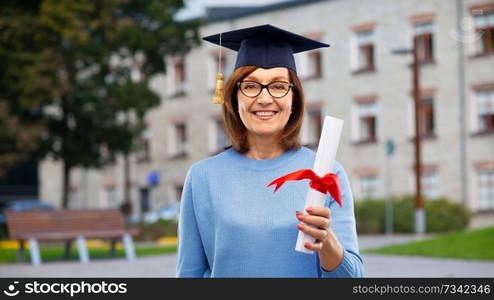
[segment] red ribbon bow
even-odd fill
[[[274,192],[275,192],[287,181],[291,180],[295,180],[310,179],[310,187],[324,194],[329,193],[334,199],[340,207],[342,206],[340,189],[337,175],[333,173],[327,173],[324,177],[320,177],[313,172],[312,170],[308,169],[304,169],[302,170],[296,171],[283,176],[276,179],[266,186],[268,187],[275,184],[276,186]]]

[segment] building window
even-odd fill
[[[356,72],[371,71],[375,70],[375,57],[374,34],[374,30],[368,30],[364,31],[356,32],[357,60]]]
[[[148,128],[143,131],[137,142],[138,143],[138,147],[136,155],[136,159],[138,163],[147,162],[151,161],[150,160],[150,148],[151,134],[151,130]]]
[[[212,154],[216,154],[224,150],[230,143],[227,135],[224,129],[223,119],[220,117],[216,117],[211,120],[211,125],[209,131],[209,152]]]
[[[116,189],[114,185],[110,185],[112,186],[107,186],[105,189],[105,195],[107,206],[110,208],[118,208],[119,204],[117,198]]]
[[[73,185],[69,187],[68,195],[69,207],[70,208],[82,208],[81,193],[79,186]]]
[[[167,188],[168,198],[167,205],[171,205],[179,203],[182,199],[183,185],[183,181],[181,180],[176,179],[171,181]]]
[[[377,175],[364,175],[359,177],[360,189],[360,199],[376,198],[379,196],[378,191],[378,187],[379,183]]]
[[[487,169],[485,170],[480,170],[478,174],[479,176],[479,206],[480,210],[490,210],[494,209],[494,169]]]
[[[425,197],[429,199],[436,199],[440,197],[439,183],[439,179],[438,174],[436,170],[428,170],[430,171],[426,171],[422,172],[421,182],[422,192]]]
[[[318,78],[322,77],[322,60],[321,51],[319,50],[315,50],[308,53],[309,57],[309,77],[314,78]]]
[[[181,201],[183,188],[183,184],[176,184],[174,185],[175,199],[175,203],[177,203]]]
[[[181,56],[176,57],[170,57],[167,61],[167,92],[168,96],[173,98],[182,96],[186,95],[186,77],[185,58]]]
[[[494,11],[489,11],[489,12],[482,14],[475,15],[475,20],[476,34],[479,38],[477,40],[477,49],[479,54],[483,54],[490,53],[494,52]]]
[[[150,211],[151,209],[150,189],[146,187],[140,187],[139,190],[139,202],[141,214],[143,214]]]
[[[419,117],[420,123],[421,137],[433,137],[435,134],[435,128],[434,105],[434,97],[428,97],[421,99],[421,101],[419,112],[420,111]]]
[[[478,113],[478,132],[494,132],[494,88],[489,89],[477,90],[476,93]]]
[[[307,147],[315,150],[318,146],[323,124],[323,117],[322,110],[320,106],[315,106],[311,107],[309,106],[307,110],[307,116],[308,114],[307,123]]]
[[[434,26],[432,22],[424,22],[420,23],[414,23],[414,38],[416,43],[418,60],[421,63],[429,63],[434,61],[434,45],[433,40]]]
[[[307,53],[307,65],[306,74],[304,74],[304,79],[321,78],[322,76],[322,68],[321,51],[319,50],[314,50]]]
[[[214,91],[216,87],[216,77],[219,71],[223,74],[225,79],[229,76],[228,72],[227,61],[227,57],[225,53],[222,53],[221,58],[219,58],[219,51],[213,51],[215,52],[210,55],[210,61],[208,71],[208,88],[210,92],[214,92]],[[219,69],[221,66],[221,70]]]
[[[297,66],[297,73],[300,79],[303,80],[318,78],[322,78],[322,59],[320,50],[315,50],[311,51],[297,54],[295,58]]]
[[[169,136],[169,151],[171,158],[183,158],[187,156],[188,148],[188,140],[187,127],[184,121],[177,122],[173,123],[170,129]]]
[[[366,102],[356,103],[357,119],[354,125],[357,131],[356,135],[357,135],[356,141],[359,143],[376,142],[377,140],[377,103],[373,101],[371,102]]]
[[[179,155],[185,155],[187,151],[186,152],[187,144],[187,137],[186,124],[184,123],[179,123],[175,124],[175,137],[177,142],[176,146],[177,146],[176,150],[176,154]]]

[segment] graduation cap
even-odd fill
[[[329,47],[329,45],[315,40],[304,37],[271,25],[267,24],[217,34],[209,36],[203,38],[203,40],[231,49],[238,52],[235,69],[244,66],[251,65],[266,69],[277,67],[284,67],[296,71],[295,61],[293,54],[323,47]],[[216,89],[213,103],[223,103],[222,74],[218,72]]]

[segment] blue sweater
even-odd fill
[[[312,169],[316,153],[306,148],[288,151],[277,157],[265,160],[253,160],[230,148],[222,153],[196,163],[189,169],[185,182],[180,208],[177,277],[363,277],[363,263],[359,254],[353,207],[353,199],[347,176],[342,166],[337,162],[333,171],[338,175],[341,187],[343,207],[339,207],[329,195],[326,203],[331,209],[333,231],[344,248],[343,260],[337,268],[328,272],[321,268],[317,252],[311,255],[299,252],[294,250],[298,233],[295,210],[303,211],[308,187],[308,180],[286,182],[277,192],[273,193],[274,187],[265,187],[273,180],[288,173],[301,169]]]

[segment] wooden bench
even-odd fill
[[[114,255],[116,240],[122,238],[127,260],[135,260],[135,253],[132,238],[137,232],[136,230],[130,230],[126,229],[122,213],[118,210],[112,209],[110,210],[68,210],[46,211],[6,211],[6,216],[8,231],[10,239],[19,240],[20,244],[18,258],[22,259],[24,256],[24,245],[25,241],[29,242],[31,261],[33,265],[37,265],[41,264],[41,258],[38,241],[44,240],[49,241],[65,241],[65,257],[68,257],[72,241],[76,241],[78,249],[78,255],[81,263],[89,263],[89,255],[86,244],[85,238],[103,238],[111,240],[111,245],[110,254]]]

